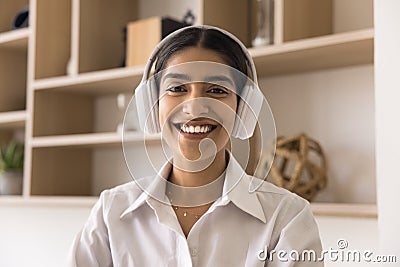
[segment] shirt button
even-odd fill
[[[196,248],[191,248],[190,251],[192,257],[196,257],[198,254],[198,252]]]

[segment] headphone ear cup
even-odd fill
[[[246,84],[242,91],[238,105],[237,111],[237,115],[233,129],[232,136],[244,140],[250,138],[253,134],[255,129],[263,101],[263,97],[262,93],[258,87],[254,84]]]
[[[159,133],[162,131],[161,130],[159,122],[159,91],[155,79],[150,79],[148,82],[150,86],[149,86],[151,97],[150,97],[152,105],[151,112],[149,116],[150,119],[151,117],[151,121],[148,122],[152,129],[152,133]]]
[[[159,118],[158,113],[159,112],[158,105],[158,91],[154,79],[152,79],[140,84],[135,91],[135,98],[138,116],[139,122],[140,127],[142,131],[147,134],[155,134],[160,132]]]

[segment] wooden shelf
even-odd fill
[[[91,133],[87,134],[82,134],[64,135],[54,136],[34,137],[31,143],[32,147],[36,148],[45,147],[63,147],[67,146],[84,147],[90,147],[112,145],[121,145],[122,141],[121,135],[117,133]],[[125,140],[129,142],[140,142],[144,141],[143,134],[141,133],[130,133],[125,136],[126,138]],[[160,135],[155,135],[146,137],[146,141],[160,141]]]
[[[26,119],[26,111],[11,111],[9,112],[1,112],[0,115],[0,129],[8,128],[19,128],[24,127]]]
[[[377,218],[377,204],[363,204],[341,203],[318,203],[312,202],[311,207],[314,215],[321,216],[325,216],[348,217],[356,217],[373,218]]]
[[[34,90],[55,90],[67,92],[74,92],[82,94],[98,95],[125,92],[133,92],[140,81],[145,66],[138,66],[140,67],[119,68],[101,71],[92,72],[81,74],[74,76],[67,76],[35,80],[33,86]]]
[[[91,208],[95,203],[98,199],[98,197],[92,196],[84,196],[80,197],[76,196],[31,196],[27,197],[21,196],[16,196],[0,195],[0,206],[24,206],[57,207],[78,207]]]
[[[280,45],[274,45],[248,49],[253,58],[257,68],[259,76],[267,76],[324,69],[338,67],[343,67],[352,65],[369,64],[373,64],[374,33],[373,29],[360,30],[310,38],[296,41],[286,42]]]
[[[0,49],[26,50],[28,45],[28,40],[30,33],[30,29],[28,28],[24,28],[22,29],[18,29],[2,33],[0,33]]]

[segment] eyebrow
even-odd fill
[[[205,82],[213,83],[214,82],[223,82],[221,81],[227,82],[232,86],[234,86],[233,82],[231,81],[233,80],[225,76],[221,75],[216,75],[218,76],[207,76],[204,81]]]
[[[235,86],[234,85],[231,79],[225,76],[221,75],[216,75],[214,76],[207,76],[204,80],[204,82],[210,83],[221,82],[228,82],[231,86]],[[162,78],[165,80],[169,78],[176,79],[184,80],[186,81],[190,81],[192,80],[190,76],[186,74],[176,73],[168,73]]]
[[[190,76],[186,75],[187,74],[173,73],[167,73],[166,75],[161,78],[164,80],[170,78],[174,79],[178,79],[187,81],[191,81],[191,80]]]

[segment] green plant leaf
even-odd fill
[[[0,160],[0,171],[6,171],[9,169],[22,169],[23,167],[24,151],[24,145],[14,141],[11,142],[1,147]]]

